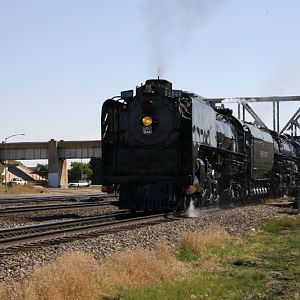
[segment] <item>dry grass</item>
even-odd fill
[[[55,261],[34,271],[28,279],[21,283],[14,283],[0,284],[0,300],[65,300],[69,299],[98,300],[110,293],[115,294],[117,289],[122,289],[117,292],[123,294],[129,291],[128,298],[136,293],[126,289],[151,286],[150,290],[156,293],[158,289],[162,290],[160,299],[164,299],[164,295],[173,295],[173,300],[183,289],[187,290],[181,294],[188,296],[183,299],[189,299],[193,290],[198,291],[200,286],[204,293],[215,295],[215,300],[225,293],[239,300],[243,291],[240,286],[246,286],[245,290],[254,296],[265,289],[262,278],[262,270],[250,270],[247,264],[243,270],[243,276],[240,276],[240,268],[243,268],[242,263],[233,273],[231,255],[236,253],[238,246],[243,245],[247,248],[245,253],[239,253],[237,257],[241,262],[249,260],[259,262],[257,254],[264,253],[264,262],[266,258],[265,253],[271,257],[270,263],[275,263],[281,273],[285,271],[286,262],[277,265],[277,256],[279,249],[284,259],[288,247],[283,242],[284,236],[274,234],[264,246],[258,238],[255,244],[259,246],[259,250],[237,238],[231,236],[220,227],[212,227],[201,231],[192,233],[188,232],[183,233],[180,240],[180,249],[189,248],[201,252],[198,260],[185,263],[177,260],[175,253],[162,242],[158,243],[153,251],[143,250],[126,250],[113,255],[102,262],[98,263],[88,254],[80,252],[71,253],[62,256]],[[291,243],[289,255],[285,260],[295,259],[293,252],[299,248],[296,240]],[[227,256],[220,266],[214,262],[211,250],[219,251],[221,247],[221,253],[214,252],[215,257]],[[192,282],[178,280],[175,286],[171,285],[171,289],[165,283],[174,279],[184,279],[192,278]],[[226,271],[229,267],[231,272],[212,273],[219,267]],[[299,225],[291,223],[289,229],[297,231]],[[195,279],[190,276],[189,270],[198,274]],[[144,295],[145,290],[141,289],[136,295]],[[271,241],[275,243],[276,247],[270,248]],[[278,295],[275,289],[270,295]],[[198,273],[199,269],[210,272]],[[295,294],[294,299],[299,299],[299,294]],[[160,283],[164,283],[159,287],[155,286]],[[293,274],[297,274],[294,267]],[[210,249],[213,245],[217,248]],[[265,246],[268,251],[263,251]],[[267,277],[269,271],[265,271]],[[295,277],[295,283],[299,283]],[[281,292],[281,287],[277,290]]]
[[[99,273],[102,279],[99,285],[101,292],[106,292],[114,288],[142,287],[160,283],[162,281],[170,280],[178,275],[183,274],[186,270],[186,269],[183,263],[179,262],[171,251],[164,243],[161,242],[156,245],[155,251],[149,251],[140,249],[138,250],[127,250],[116,254],[104,262],[99,268]]]
[[[9,294],[11,289],[12,288],[8,287],[8,284],[0,283],[0,299],[5,300],[6,300],[10,299]]]
[[[75,252],[63,255],[53,262],[39,268],[34,271],[28,279],[21,283],[0,284],[0,299],[6,300],[10,299],[21,300],[37,300],[98,299],[103,295],[109,293],[115,289],[144,287],[154,285],[174,279],[186,274],[190,270],[189,265],[179,261],[172,250],[164,242],[158,242],[153,251],[140,249],[136,250],[126,250],[115,254],[100,263],[95,262],[92,256],[82,252]],[[232,242],[236,242],[236,238],[232,237],[221,228],[215,227],[206,229],[202,231],[193,233],[187,232],[183,233],[180,240],[180,247],[189,247],[195,251],[201,251],[212,245],[222,246]],[[215,269],[217,265],[208,259],[207,261],[198,263],[207,270]]]
[[[0,283],[0,299],[3,300],[22,300],[22,296],[19,294],[20,288],[20,284],[12,281],[13,282]]]
[[[53,299],[57,300],[70,299],[93,299],[95,290],[97,265],[91,256],[85,253],[80,252],[76,252],[61,256],[54,262],[35,271],[27,282],[23,286],[23,300],[38,300],[42,299],[44,300]]]
[[[238,238],[232,236],[228,233],[222,228],[217,226],[215,226],[196,232],[183,232],[180,237],[180,248],[189,248],[196,252],[200,252],[207,249],[209,247],[214,246],[223,247],[230,243],[242,243],[242,240]]]
[[[116,288],[141,287],[159,283],[166,280],[174,278],[178,275],[185,272],[184,264],[176,260],[173,254],[165,244],[159,242],[154,251],[141,250],[128,250],[117,253],[110,257],[100,264],[96,263],[90,255],[80,252],[76,252],[64,255],[60,257],[55,261],[34,271],[28,279],[20,284],[0,284],[0,300],[14,299],[19,300],[36,300],[97,299],[97,296],[102,295],[111,291]]]
[[[0,194],[8,194],[12,195],[19,194],[38,193],[46,192],[45,191],[45,189],[40,187],[35,186],[31,184],[26,184],[28,185],[18,185],[10,186],[6,189],[4,185],[0,185]]]

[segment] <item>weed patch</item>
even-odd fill
[[[158,284],[162,281],[166,281],[186,272],[186,268],[182,263],[178,261],[165,244],[159,243],[156,247],[155,251],[137,250],[133,251],[129,250],[118,253],[114,255],[99,266],[98,272],[101,276],[102,280],[99,283],[100,290],[105,292],[114,288],[119,288],[138,287]]]
[[[233,244],[238,242],[242,242],[241,240],[232,236],[228,233],[221,227],[209,227],[209,228],[196,232],[183,232],[180,238],[180,248],[188,248],[195,252],[200,252],[206,250],[211,247],[215,246],[219,248],[223,248],[227,245],[231,243]]]
[[[257,273],[252,271],[244,272],[239,274],[239,280],[236,280],[235,273],[225,273],[207,272],[205,271],[190,277],[154,287],[140,289],[119,291],[116,295],[121,299],[129,299],[133,300],[144,299],[154,299],[158,300],[162,299],[166,300],[181,299],[246,299],[250,294],[250,289],[252,295],[264,295],[262,289],[257,288],[256,283],[257,278],[261,278]],[[255,298],[258,299],[265,299],[263,298]]]
[[[185,262],[191,262],[196,261],[200,259],[201,255],[199,252],[196,252],[191,249],[187,247],[184,247],[180,249],[177,255],[177,257],[180,261]]]
[[[186,233],[181,237],[180,244],[181,249],[177,257],[183,261],[189,262],[199,259],[193,265],[194,274],[184,279],[169,283],[164,283],[155,287],[135,289],[128,289],[117,293],[118,297],[126,299],[279,299],[299,299],[300,291],[300,216],[267,221],[254,236],[252,231],[241,240],[233,238],[221,229],[211,228],[199,233]],[[202,269],[200,263],[204,261],[209,262],[216,262],[221,263],[221,268]],[[194,255],[198,253],[204,254],[197,259]]]
[[[26,184],[28,185],[16,185],[7,187],[7,190],[4,185],[0,185],[0,194],[6,194],[15,195],[19,194],[38,193],[43,193],[46,191],[43,188],[35,186],[31,184]]]
[[[261,226],[261,230],[271,233],[279,233],[283,231],[284,231],[283,234],[291,233],[292,231],[296,232],[300,232],[299,221],[299,217],[295,216],[290,216],[292,217],[286,218],[276,219],[270,220],[263,225]]]
[[[115,254],[100,263],[95,262],[92,257],[87,254],[79,252],[64,255],[53,262],[34,271],[28,279],[21,283],[14,283],[0,284],[0,299],[34,300],[99,299],[299,299],[300,291],[300,216],[268,221],[258,230],[259,234],[255,235],[251,233],[242,239],[231,236],[221,228],[209,228],[199,232],[182,234],[178,247],[179,251],[173,251],[163,242],[158,243],[154,250],[126,250]]]
[[[92,299],[96,285],[96,272],[95,263],[91,256],[84,253],[71,253],[62,256],[52,263],[46,266],[40,268],[33,272],[33,273],[29,280],[24,283],[23,287],[23,296],[24,300],[53,299],[61,300],[66,299]]]

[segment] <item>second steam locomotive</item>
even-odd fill
[[[202,207],[253,199],[265,196],[277,196],[295,193],[299,182],[299,172],[300,144],[286,135],[280,135],[267,129],[258,128],[252,124],[240,121],[233,116],[231,110],[208,105],[204,98],[192,93],[172,89],[172,84],[165,80],[147,80],[145,84],[136,88],[136,93],[132,90],[122,92],[121,96],[106,100],[102,108],[102,184],[118,186],[120,208],[128,208],[134,210],[170,210],[183,209],[192,198],[197,206]]]

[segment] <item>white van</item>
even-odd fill
[[[13,184],[26,185],[27,183],[28,182],[20,178],[12,178],[10,182],[8,183]]]

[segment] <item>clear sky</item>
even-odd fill
[[[100,139],[100,116],[101,104],[105,99],[120,94],[121,90],[132,89],[149,78],[160,76],[173,82],[173,88],[192,91],[206,97],[300,95],[300,0],[150,0],[42,0],[0,0],[0,96],[1,122],[0,141],[11,134],[22,133],[27,135],[11,138],[9,142],[26,141],[47,141],[51,139],[76,140]],[[282,126],[288,120],[300,105],[300,103],[284,104],[281,116]],[[271,104],[254,106],[257,112],[267,124],[271,126]]]

